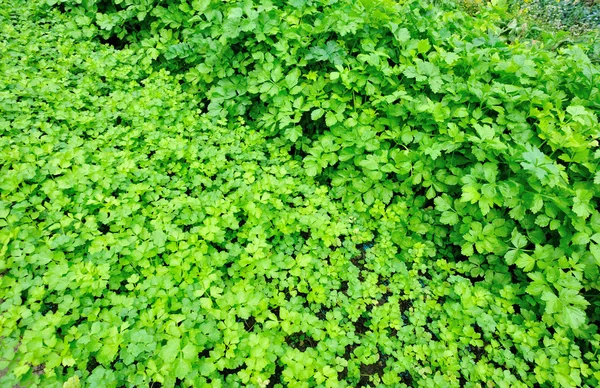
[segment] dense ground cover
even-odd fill
[[[523,2],[519,2],[522,11],[538,21],[555,30],[567,30],[577,35],[600,29],[600,2],[596,0],[580,1],[582,0],[530,0]]]
[[[512,20],[507,24],[508,33],[518,40],[532,40],[539,43],[541,41],[545,42],[545,47],[553,51],[569,44],[580,44],[587,48],[586,53],[592,62],[596,64],[600,63],[600,2],[596,0],[587,1],[575,0],[532,0],[527,2],[519,1],[510,1],[510,5]]]
[[[78,387],[163,386],[228,387],[399,386],[598,386],[600,225],[599,72],[579,45],[553,51],[507,38],[502,7],[484,9],[475,18],[444,2],[338,1],[63,1],[0,1],[0,330],[0,365],[2,386]]]

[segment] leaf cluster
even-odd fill
[[[499,25],[501,7],[474,18],[452,5],[425,1],[173,1],[52,1],[10,4],[0,9],[0,32],[8,38],[0,44],[0,174],[0,369],[8,369],[4,382],[45,386],[192,386],[196,387],[481,386],[493,380],[498,386],[599,386],[598,348],[600,237],[599,71],[578,45],[553,52],[509,44]]]

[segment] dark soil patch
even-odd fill
[[[285,342],[290,346],[303,352],[308,348],[313,348],[317,346],[318,342],[311,337],[307,334],[303,332],[298,332],[286,337]]]

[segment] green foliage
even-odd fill
[[[538,21],[543,23],[549,27],[559,30],[567,30],[575,34],[580,34],[600,29],[600,3],[596,0],[586,0],[582,1],[576,0],[527,0],[520,4],[524,12]]]
[[[504,15],[503,30],[510,40],[519,44],[528,44],[554,51],[569,44],[581,44],[591,61],[597,64],[600,60],[600,3],[596,0],[585,1],[575,0],[538,0],[522,1],[508,0],[510,11]]]
[[[451,5],[420,1],[209,1],[54,1],[1,3],[0,12],[0,71],[0,370],[7,369],[2,383],[45,387],[192,386],[196,387],[481,386],[493,380],[497,386],[599,386],[600,226],[599,71],[578,45],[554,52],[509,43],[501,28],[502,2],[472,18]]]

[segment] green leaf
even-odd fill
[[[271,72],[271,80],[276,83],[277,82],[283,78],[283,70],[280,66],[276,66]]]
[[[474,127],[480,139],[485,140],[490,140],[494,138],[495,134],[495,130],[491,126],[487,125],[483,125],[475,124]]]
[[[590,201],[592,200],[594,193],[589,190],[579,189],[575,191],[577,196],[574,199],[574,204],[572,208],[573,212],[584,219],[586,219],[593,213],[593,209],[590,205]]]
[[[175,374],[175,376],[181,379],[183,379],[193,370],[191,362],[187,360],[181,359],[183,358],[178,358],[175,362],[174,370]]]
[[[358,164],[360,166],[367,169],[372,170],[378,170],[380,166],[379,165],[376,158],[373,157],[369,155],[366,159],[361,160]]]
[[[329,127],[331,127],[337,123],[337,118],[334,112],[328,111],[326,114],[326,125]]]
[[[63,384],[63,388],[79,388],[80,386],[80,380],[78,376],[72,376],[64,383]]]
[[[292,127],[288,127],[285,132],[285,134],[286,138],[292,142],[296,142],[299,138],[301,138],[303,134],[302,127],[298,126],[294,126]]]
[[[197,13],[202,13],[207,9],[211,2],[210,0],[193,0],[191,4],[194,11],[199,12]]]
[[[159,353],[161,358],[165,363],[169,364],[173,363],[180,353],[181,348],[180,347],[181,340],[177,338],[169,339],[165,345],[161,347]]]
[[[523,269],[526,272],[532,271],[535,265],[535,259],[531,256],[523,252],[520,252],[515,262],[515,263],[518,267]]]
[[[592,243],[589,248],[592,255],[596,261],[596,262],[600,267],[600,244],[596,244]]]
[[[436,205],[436,210],[443,212],[452,209],[452,199],[447,195],[445,194],[440,197],[436,197],[434,200],[434,204]]]
[[[461,201],[468,202],[472,203],[473,204],[477,203],[481,197],[481,195],[478,191],[476,187],[472,186],[464,186],[462,189],[463,192],[461,197]]]
[[[292,88],[298,84],[298,80],[301,74],[301,72],[298,68],[294,68],[285,78],[286,84],[288,88]]]
[[[421,53],[423,54],[428,52],[431,48],[431,46],[428,40],[426,39],[422,39],[424,40],[420,40],[417,45],[417,50]]]
[[[459,216],[456,212],[452,211],[445,211],[441,214],[440,218],[440,222],[447,225],[455,225],[460,221]]]
[[[410,33],[408,29],[403,27],[401,29],[398,24],[392,23],[390,21],[389,25],[393,33],[396,40],[401,44],[408,42],[411,38]]]
[[[511,241],[513,245],[517,248],[524,248],[527,244],[528,242],[526,237],[517,230],[517,228],[514,228],[511,235]]]
[[[306,173],[309,177],[313,177],[317,175],[321,172],[322,168],[319,162],[315,157],[309,156],[304,159],[304,166]]]
[[[584,309],[589,304],[577,291],[569,289],[562,289],[557,297],[553,292],[547,291],[542,294],[542,298],[546,303],[546,314],[552,314],[555,318],[562,326],[569,327],[576,330],[585,324],[587,316]]]
[[[562,313],[562,319],[568,327],[575,329],[579,328],[585,323],[587,315],[583,309],[572,306],[566,305]]]
[[[321,116],[322,117],[325,112],[323,111],[325,110],[318,108],[320,109],[316,109],[311,112],[311,119],[314,121],[318,120]]]

